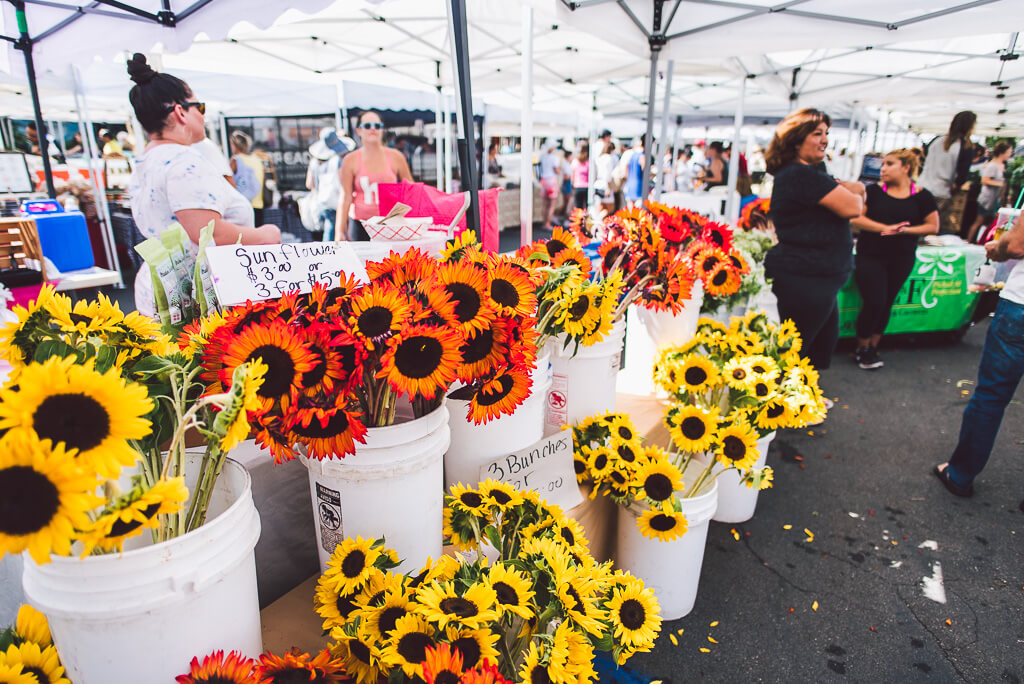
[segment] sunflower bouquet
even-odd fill
[[[0,632],[0,682],[12,684],[36,684],[41,681],[50,684],[71,684],[69,679],[63,676],[65,671],[52,640],[48,623],[44,615],[29,605],[24,604],[19,607],[15,624]]]
[[[716,462],[724,468],[737,469],[748,486],[763,488],[771,483],[771,468],[754,469],[758,456],[756,442],[779,428],[800,427],[817,422],[824,417],[825,408],[816,370],[799,354],[801,341],[793,322],[773,325],[764,313],[750,312],[745,316],[733,318],[729,328],[711,319],[700,318],[695,337],[687,344],[662,350],[654,367],[654,381],[670,395],[670,405],[664,420],[684,470],[696,454],[706,467],[697,482],[703,484],[712,480],[711,469]]]
[[[457,549],[476,552],[430,561],[416,574],[398,575],[389,571],[399,563],[395,553],[383,547],[383,540],[347,539],[338,546],[316,589],[315,606],[331,639],[330,652],[343,660],[349,674],[360,684],[382,681],[426,681],[458,656],[461,669],[495,668],[508,681],[594,681],[594,650],[610,651],[620,665],[637,652],[650,651],[660,629],[659,605],[651,590],[627,573],[612,570],[610,563],[599,564],[590,556],[580,525],[530,491],[517,491],[508,484],[489,480],[472,489],[457,484],[446,498],[445,537]],[[448,645],[429,657],[431,648]]]
[[[770,202],[769,198],[760,198],[751,202],[744,206],[741,212],[739,223],[739,227],[745,231],[759,230],[768,232],[772,230],[772,224],[769,217],[770,207]]]
[[[290,684],[296,682],[308,682],[312,684],[342,684],[349,681],[342,662],[334,657],[325,649],[314,656],[295,648],[281,656],[268,652],[261,654],[258,659],[248,658],[236,650],[226,654],[222,651],[216,651],[204,657],[201,662],[197,656],[191,660],[188,673],[176,676],[176,684],[210,684],[214,682],[222,684]]]
[[[644,537],[670,542],[681,537],[687,532],[687,521],[680,508],[679,499],[687,496],[682,473],[666,451],[656,446],[645,446],[630,419],[620,413],[610,413],[584,419],[573,427],[574,465],[578,483],[592,483],[591,498],[601,495],[610,497],[613,502],[637,512],[637,526]]]
[[[46,286],[28,308],[16,307],[17,321],[9,323],[0,334],[0,345],[13,370],[0,393],[0,498],[6,505],[0,508],[0,555],[28,550],[36,563],[47,563],[51,553],[70,555],[74,542],[82,556],[123,550],[124,543],[150,529],[154,541],[164,541],[203,525],[213,488],[228,452],[248,433],[247,409],[254,407],[266,367],[257,362],[241,364],[216,393],[203,394],[199,363],[172,343],[152,320],[133,312],[124,316],[117,305],[101,295],[96,301],[75,303]],[[206,445],[192,495],[184,485],[186,433],[194,427]]]

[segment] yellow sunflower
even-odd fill
[[[491,303],[501,315],[514,316],[531,316],[536,315],[537,307],[537,298],[529,274],[513,264],[499,262],[488,271],[488,295]]]
[[[599,304],[600,291],[598,286],[587,284],[573,288],[566,292],[560,304],[559,312],[555,318],[555,323],[561,327],[570,337],[580,337],[587,333],[591,324],[601,318],[601,310]]]
[[[729,360],[724,366],[722,370],[722,374],[729,386],[735,389],[746,391],[750,390],[756,377],[750,368],[745,357],[738,356]]]
[[[320,581],[331,587],[333,591],[339,594],[347,594],[358,590],[369,578],[374,569],[374,564],[381,553],[377,549],[373,548],[375,540],[367,539],[358,536],[354,539],[348,537],[338,544],[329,560],[327,569]]]
[[[51,551],[61,555],[69,555],[76,529],[86,529],[90,523],[88,512],[104,501],[93,494],[98,484],[94,473],[83,471],[76,463],[72,452],[66,452],[61,445],[53,446],[51,442],[38,440],[33,434],[11,430],[0,439],[0,550],[0,554],[28,551],[38,564],[48,563]]]
[[[488,623],[498,619],[499,612],[496,606],[497,598],[495,590],[483,584],[473,584],[461,596],[453,582],[434,582],[429,585],[421,587],[417,590],[416,599],[420,608],[420,613],[443,630],[450,624],[471,629],[483,628]]]
[[[562,543],[572,552],[578,555],[586,554],[588,549],[588,544],[583,526],[575,519],[560,516],[554,519],[554,523],[551,527],[554,537]]]
[[[609,427],[610,437],[613,443],[630,442],[636,441],[640,436],[637,432],[635,426],[629,418],[623,415],[617,415],[612,421]]]
[[[660,605],[652,590],[644,586],[643,582],[633,577],[620,579],[620,585],[615,588],[608,603],[608,611],[616,642],[630,648],[641,648],[653,645],[661,628]]]
[[[788,404],[780,397],[775,397],[768,400],[758,411],[753,420],[754,424],[759,428],[766,430],[773,430],[785,427],[790,427],[794,419],[794,415],[789,408]]]
[[[34,680],[42,684],[71,684],[70,680],[63,676],[65,671],[60,662],[57,651],[54,646],[41,647],[38,643],[24,642],[19,645],[10,644],[5,652],[0,652],[0,664],[13,668],[20,665],[23,672],[32,675]]]
[[[382,653],[380,649],[381,643],[372,637],[366,630],[360,629],[354,630],[350,633],[339,626],[332,630],[330,635],[337,645],[332,651],[332,655],[342,660],[344,664],[346,673],[359,684],[377,684],[380,674]]]
[[[16,619],[15,632],[21,639],[35,643],[42,647],[52,645],[52,638],[47,620],[44,614],[27,604],[23,604],[19,608]]]
[[[534,595],[531,578],[526,574],[517,570],[512,566],[497,563],[490,567],[483,579],[484,583],[495,592],[497,606],[503,614],[515,614],[525,620],[531,620],[534,616],[532,602]]]
[[[433,399],[439,389],[445,389],[456,378],[461,356],[460,352],[461,338],[453,329],[420,324],[408,327],[388,341],[388,348],[381,361],[381,368],[376,377],[386,379],[398,393],[406,393],[412,398],[416,396]]]
[[[383,662],[394,667],[400,667],[407,677],[423,677],[423,669],[422,664],[426,658],[427,649],[435,645],[435,629],[427,620],[420,616],[413,614],[400,618],[397,622],[391,638],[383,649],[382,658]]]
[[[656,539],[667,542],[677,539],[685,534],[688,528],[687,518],[681,513],[673,509],[670,501],[665,501],[660,508],[653,507],[644,511],[637,521],[638,528],[643,536],[650,539]]]
[[[549,656],[545,651],[544,647],[538,645],[538,641],[531,641],[524,661],[519,671],[520,682],[559,682],[568,681],[564,672],[564,668],[553,667]]]
[[[596,583],[588,579],[580,568],[574,567],[562,570],[556,578],[558,598],[562,606],[565,616],[578,628],[596,637],[600,636],[602,632],[601,621],[605,618],[605,614],[594,603],[593,594],[596,589]]]
[[[113,500],[102,510],[96,520],[80,534],[79,539],[83,545],[82,557],[89,555],[96,548],[122,551],[125,541],[141,534],[146,529],[155,529],[159,524],[158,516],[180,512],[189,495],[182,476],[168,480],[161,480],[147,490],[141,485],[132,488],[128,493]]]
[[[100,293],[95,301],[80,300],[72,304],[70,297],[56,292],[48,304],[47,309],[62,332],[88,336],[95,333],[116,331],[116,326],[124,320],[124,315],[117,304]]]
[[[379,605],[368,605],[360,609],[361,626],[378,642],[386,641],[394,630],[398,620],[413,612],[413,606],[410,595],[400,584],[385,590]]]
[[[8,665],[3,662],[3,654],[0,652],[0,684],[39,684],[40,679],[33,674],[25,671],[21,664],[13,665]]]
[[[477,240],[476,232],[472,230],[464,230],[452,239],[447,241],[441,251],[441,260],[448,262],[458,262],[467,252],[479,249],[480,244]]]
[[[591,450],[588,461],[588,468],[592,478],[598,482],[608,477],[613,468],[613,453],[608,447],[598,447]]]
[[[524,499],[512,485],[506,482],[500,482],[492,479],[488,479],[480,483],[478,490],[481,495],[489,500],[490,505],[501,511],[506,511],[523,503]]]
[[[681,369],[680,378],[680,388],[692,393],[702,393],[715,386],[719,380],[719,372],[716,366],[707,358],[701,355],[693,354],[688,354],[680,360]]]
[[[350,298],[351,313],[349,322],[352,332],[372,349],[373,343],[401,329],[409,319],[411,312],[409,305],[394,286],[374,282]]]
[[[715,451],[716,459],[722,464],[728,467],[734,467],[741,471],[749,470],[757,460],[759,455],[757,449],[757,435],[749,425],[744,422],[738,422],[723,427],[718,434],[718,445]]]
[[[771,488],[773,485],[773,476],[774,472],[771,467],[767,466],[759,469],[748,471],[742,481],[747,487],[760,490]]]
[[[0,428],[7,428],[14,432],[32,432],[40,439],[64,444],[67,450],[77,450],[76,457],[81,466],[107,478],[116,478],[122,467],[134,464],[140,455],[128,444],[128,440],[142,439],[150,433],[150,421],[143,417],[154,408],[145,386],[125,381],[115,367],[103,374],[96,372],[91,363],[77,364],[73,356],[65,359],[53,357],[41,364],[33,364],[22,369],[17,389],[0,389]]]
[[[314,610],[323,619],[323,631],[328,631],[345,626],[360,608],[356,601],[360,591],[340,592],[334,588],[334,582],[329,579],[325,580],[326,574],[318,578],[314,599]]]
[[[677,405],[672,406],[665,415],[665,423],[668,428],[674,444],[683,452],[698,452],[708,450],[714,442],[719,413],[717,408],[705,409],[691,405]]]
[[[451,487],[450,492],[452,506],[465,512],[478,517],[485,517],[489,515],[491,503],[479,490],[465,486],[461,483],[457,483]]]
[[[466,670],[481,666],[487,661],[494,663],[498,662],[499,654],[496,645],[500,638],[500,634],[494,630],[482,628],[478,629],[458,628],[450,625],[445,631],[442,638],[461,654]]]
[[[659,503],[670,499],[675,491],[681,490],[683,486],[682,475],[677,467],[663,459],[650,461],[642,466],[636,476],[634,484],[642,490],[637,498],[645,498]]]
[[[261,405],[257,394],[267,370],[267,366],[258,359],[237,367],[233,375],[233,381],[230,392],[230,396],[225,406],[217,415],[213,424],[213,431],[223,435],[220,444],[220,450],[225,453],[229,452],[239,443],[247,438],[250,431],[248,412],[257,410]]]

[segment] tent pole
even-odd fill
[[[434,131],[435,165],[436,167],[435,186],[440,190],[443,186],[443,138],[441,134],[442,128],[442,121],[443,99],[440,84],[436,88],[436,97]]]
[[[645,157],[641,172],[642,176],[641,199],[645,201],[648,197],[651,186],[650,168],[648,164],[653,147],[653,130],[655,109],[656,91],[657,71],[660,46],[652,45],[651,50],[646,133],[644,139],[643,153]]]
[[[451,193],[453,182],[452,166],[450,161],[452,154],[451,110],[449,95],[444,95],[444,108],[442,112],[443,122],[444,150],[443,160],[444,166],[444,186],[443,191],[447,193]]]
[[[522,119],[520,154],[520,209],[521,245],[526,245],[533,241],[533,85],[533,57],[534,9],[525,3],[522,9],[521,39],[522,43],[521,79]]]
[[[734,118],[734,128],[727,184],[728,192],[726,206],[726,218],[729,225],[734,225],[739,215],[739,203],[737,199],[737,189],[738,171],[740,164],[740,152],[739,148],[741,135],[741,129],[744,118],[744,103],[747,78],[744,76],[741,80],[738,96],[738,100]]]
[[[23,52],[33,109],[39,147],[42,160],[47,191],[50,198],[56,198],[53,176],[48,150],[48,141],[45,123],[42,114],[32,54],[33,42],[29,35],[25,13],[25,0],[10,0],[15,8],[16,18],[19,34],[19,40],[14,44],[15,48]]]
[[[675,126],[671,150],[671,154],[670,167],[674,174],[676,161],[678,154],[679,139],[681,131],[682,121],[683,120],[681,115],[677,115],[675,121]],[[674,183],[673,187],[678,190],[675,183]]]
[[[594,161],[598,153],[596,149],[598,137],[599,116],[597,105],[597,89],[592,94],[592,103],[590,131],[588,145],[588,179],[587,208],[588,212],[595,202],[595,190],[594,186],[596,166]]]
[[[656,169],[654,195],[655,201],[660,201],[662,192],[664,167],[663,158],[668,139],[668,122],[671,106],[671,92],[674,64],[674,60],[670,59],[667,66],[665,89],[665,97],[663,105],[660,136],[655,156]]]
[[[349,135],[348,109],[344,89],[344,81],[339,81],[336,87],[337,108],[335,113],[336,121],[336,127],[339,134]]]
[[[450,0],[450,16],[454,38],[455,65],[458,85],[460,136],[458,141],[461,176],[461,191],[470,191],[470,202],[466,217],[468,229],[476,231],[482,241],[483,237],[481,230],[479,198],[477,193],[478,187],[475,126],[472,101],[471,82],[468,48],[467,11],[465,0]]]

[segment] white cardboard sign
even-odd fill
[[[491,479],[511,484],[518,490],[532,489],[550,504],[557,505],[566,511],[584,501],[576,480],[573,464],[573,449],[572,430],[568,429],[544,439],[520,451],[495,460],[482,466],[479,475],[480,481]]]
[[[289,243],[270,245],[221,245],[207,248],[206,252],[213,277],[214,286],[221,304],[228,306],[243,304],[248,300],[261,301],[278,297],[290,291],[311,292],[314,283],[320,283],[330,288],[339,285],[341,271],[365,282],[367,277],[363,261],[357,257],[351,247],[345,243],[317,242],[313,243]]]

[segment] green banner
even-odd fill
[[[984,248],[974,245],[944,247],[920,246],[917,250],[917,260],[911,274],[898,293],[885,334],[957,330],[967,324],[978,302],[978,293],[968,290],[978,268],[985,260]],[[840,337],[851,337],[855,335],[855,322],[862,303],[853,275],[838,295],[840,314]]]

